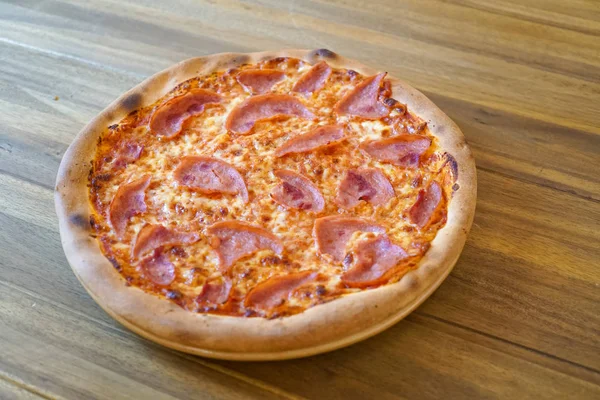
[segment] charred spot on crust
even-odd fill
[[[323,49],[319,49],[315,50],[314,49],[313,56],[318,57],[331,59],[335,59],[337,56],[337,54],[330,50],[322,48]]]
[[[456,183],[452,186],[452,190],[455,191],[459,190],[460,189],[460,185],[457,183]]]
[[[276,58],[271,59],[272,62],[278,64],[276,63],[281,63],[286,62],[288,58],[286,57],[274,57]]]
[[[250,61],[250,57],[248,55],[244,54],[239,54],[241,55],[237,55],[232,59],[232,63],[237,64],[239,65],[248,63]]]
[[[108,259],[116,270],[120,272],[122,271],[122,267],[121,266],[115,258],[111,257],[108,258]]]
[[[89,224],[91,228],[96,229],[97,229],[97,224],[93,215],[90,215],[89,220]]]
[[[110,130],[116,130],[119,126],[119,124],[114,124],[112,125],[111,125],[107,128]],[[99,138],[99,143],[101,140],[101,138]]]
[[[458,164],[454,157],[450,154],[449,153],[445,153],[446,160],[446,164],[450,166],[454,180],[455,181],[457,180],[458,176]]]
[[[90,225],[89,221],[82,215],[80,214],[74,214],[69,217],[69,219],[70,223],[82,229],[89,229]]]
[[[417,279],[410,277],[410,279],[407,279],[406,282],[407,286],[411,289],[415,289],[419,286],[418,283]]]
[[[134,110],[140,107],[142,102],[142,98],[141,94],[137,93],[133,93],[129,95],[124,99],[123,99],[121,104],[124,109],[128,110]]]

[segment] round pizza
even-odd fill
[[[476,192],[475,165],[460,129],[421,93],[397,79],[325,49],[243,54],[226,53],[187,60],[155,75],[120,97],[82,130],[64,156],[57,179],[56,202],[63,247],[74,272],[91,296],[114,318],[144,337],[178,350],[216,358],[248,360],[283,359],[310,355],[345,346],[373,335],[394,324],[427,298],[450,272],[462,249],[474,215]]]

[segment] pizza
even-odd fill
[[[113,317],[140,335],[175,349],[216,358],[257,360],[299,357],[335,349],[368,337],[394,324],[428,297],[447,276],[460,254],[473,219],[476,191],[474,160],[459,128],[422,94],[400,80],[322,49],[243,54],[227,53],[187,60],[155,75],[123,95],[84,128],[64,155],[57,179],[56,204],[63,246],[69,263],[86,290]]]

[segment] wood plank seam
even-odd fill
[[[504,172],[498,171],[485,167],[477,166],[477,170],[485,171],[486,172],[504,177],[505,178],[518,181],[523,183],[530,184],[568,194],[569,195],[577,197],[583,200],[588,201],[595,203],[600,204],[600,200],[595,198],[583,195],[578,193],[573,190],[559,188],[539,182],[534,181],[530,180],[520,177],[508,174]]]
[[[42,392],[35,387],[28,385],[24,382],[18,381],[5,374],[0,370],[0,379],[4,381],[13,386],[17,387],[26,391],[34,395],[44,399],[51,400],[58,400],[60,397],[55,397],[48,394]]]
[[[513,157],[515,161],[527,162],[529,160],[515,157],[507,153],[490,148],[482,146],[481,144],[477,143],[470,142],[469,145],[472,149],[476,149],[482,152],[485,152],[490,154],[507,158]],[[600,184],[600,180],[594,179],[597,177],[592,177],[586,176],[578,172],[574,171],[570,171],[560,168],[560,166],[552,166],[551,170],[552,169],[558,172],[562,173],[566,175],[570,175],[577,178],[589,181],[591,183],[595,183]],[[540,167],[541,171],[549,167],[540,165],[532,164],[532,166]]]
[[[136,73],[132,71],[113,67],[105,64],[101,64],[85,58],[79,57],[64,53],[38,47],[19,42],[0,36],[0,43],[3,43],[24,48],[25,49],[43,54],[56,59],[65,59],[106,71],[131,77],[143,80],[147,77],[142,74]]]
[[[30,178],[24,177],[18,174],[8,170],[0,169],[0,174],[13,178],[20,180],[38,187],[49,190],[50,191],[54,191],[55,188],[53,183],[52,185],[32,180]]]
[[[527,18],[523,16],[483,6],[479,6],[472,4],[466,2],[468,1],[460,0],[439,0],[445,3],[453,4],[472,9],[485,12],[492,14],[499,15],[515,19],[520,21],[524,21],[534,23],[541,25],[546,25],[554,27],[595,37],[600,36],[597,32],[573,26],[562,25],[551,21],[533,18]]]
[[[443,319],[427,313],[422,312],[418,312],[418,315],[423,317],[430,318],[437,321],[445,323],[452,326],[467,330],[467,331],[481,335],[504,343],[509,344],[527,351],[562,362],[580,368],[597,375],[599,380],[591,383],[596,383],[600,382],[600,370],[595,369],[551,354],[510,341],[505,339],[470,327],[451,321]],[[577,376],[572,376],[577,379],[582,379]]]

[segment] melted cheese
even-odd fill
[[[426,250],[426,245],[444,223],[444,217],[423,232],[416,229],[406,218],[406,212],[415,201],[418,193],[432,179],[446,170],[442,168],[444,160],[434,143],[421,169],[406,169],[372,160],[357,149],[360,142],[391,136],[394,127],[382,120],[371,121],[332,115],[332,109],[337,101],[363,79],[360,75],[343,70],[334,70],[325,87],[308,98],[297,96],[318,118],[313,121],[294,117],[257,122],[251,134],[243,136],[230,135],[224,127],[227,116],[234,107],[250,96],[235,80],[235,70],[190,80],[187,88],[202,87],[216,91],[224,97],[221,105],[207,107],[203,114],[190,118],[179,135],[171,139],[161,139],[148,130],[147,120],[155,108],[186,89],[181,85],[154,105],[139,111],[105,133],[98,148],[92,178],[91,200],[96,210],[96,227],[106,255],[117,262],[128,281],[150,292],[165,295],[176,293],[177,302],[189,310],[198,310],[195,300],[207,280],[222,277],[217,268],[217,258],[205,233],[206,227],[214,222],[235,219],[268,229],[282,240],[285,248],[283,256],[277,259],[270,250],[262,250],[235,263],[226,279],[232,279],[237,308],[225,305],[207,311],[243,315],[242,299],[256,284],[273,276],[304,270],[319,271],[319,280],[297,292],[285,303],[285,307],[269,316],[300,312],[308,307],[357,290],[344,288],[339,281],[345,267],[318,255],[312,234],[315,217],[340,214],[365,218],[384,226],[393,242],[403,247],[413,257],[411,261],[414,265]],[[137,234],[146,223],[160,224],[186,231],[200,231],[202,238],[196,243],[182,247],[183,252],[172,251],[169,256],[176,268],[177,279],[167,288],[155,286],[145,278],[139,267],[139,260],[131,259],[130,250]],[[188,155],[203,155],[217,158],[234,166],[244,178],[249,194],[248,205],[235,195],[206,195],[179,185],[173,178],[173,171],[181,158]],[[396,196],[385,204],[375,207],[366,202],[349,211],[338,208],[334,201],[339,183],[346,168],[373,167],[381,169],[394,187]],[[319,188],[326,201],[325,209],[317,215],[299,210],[288,210],[273,201],[268,194],[280,182],[273,174],[274,169],[290,169],[303,174]],[[119,242],[107,222],[108,207],[119,186],[149,173],[153,180],[146,192],[147,212],[133,217],[128,224],[125,240]],[[329,149],[275,158],[273,153],[277,147],[296,135],[307,132],[315,127],[338,122],[346,125],[348,140]],[[239,69],[263,67],[283,69],[287,77],[275,85],[271,91],[278,93],[289,93],[294,83],[311,66],[297,60],[273,60],[256,66],[244,66]],[[141,158],[117,172],[109,156],[124,141],[140,142],[144,147]],[[387,119],[412,127],[396,110]],[[104,180],[93,180],[103,174]],[[402,276],[396,276],[390,282],[397,281]]]

